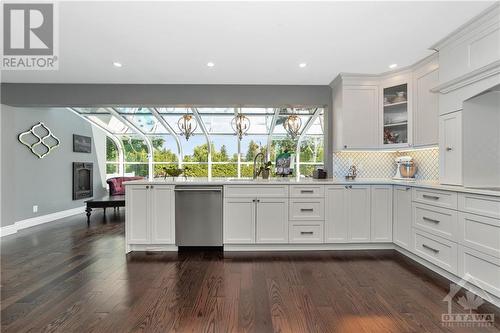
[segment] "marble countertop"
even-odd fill
[[[161,178],[150,181],[148,180],[141,180],[125,182],[124,185],[309,185],[313,184],[324,185],[344,185],[348,184],[367,185],[398,185],[461,192],[496,196],[500,196],[500,191],[476,188],[469,188],[461,186],[444,185],[440,184],[436,181],[414,181],[394,180],[390,178],[359,178],[352,181],[339,178],[318,179],[306,178],[274,178],[266,180],[262,179],[255,179],[257,180],[242,178],[243,179],[231,178],[181,178],[175,179],[169,178],[165,179]]]

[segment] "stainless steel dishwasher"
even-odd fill
[[[175,187],[175,222],[176,246],[182,246],[219,247],[223,246],[222,235],[223,193],[222,186],[199,186],[184,185]]]

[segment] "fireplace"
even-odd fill
[[[89,198],[93,196],[93,163],[73,162],[73,200],[77,200],[85,198]]]

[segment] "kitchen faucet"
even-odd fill
[[[263,159],[264,158],[264,154],[261,152],[260,152],[255,155],[253,165],[253,179],[255,179],[259,176],[260,172],[260,168],[258,171],[256,168],[257,159],[259,156]]]

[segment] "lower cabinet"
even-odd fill
[[[229,244],[251,244],[255,243],[255,224],[256,226],[255,217],[256,209],[255,198],[226,198],[224,201],[224,223],[223,227],[224,243]]]
[[[392,242],[393,212],[393,185],[374,185],[371,189],[371,242]]]
[[[327,186],[325,190],[325,243],[343,242],[348,243],[369,242],[371,238],[371,197],[370,186],[358,185],[336,185],[332,186]]]
[[[276,243],[288,243],[288,199],[284,198],[224,198],[224,244],[246,244],[265,243],[269,244]]]
[[[500,257],[491,256],[467,247],[459,245],[458,250],[458,275],[469,282],[476,285],[498,297],[500,297]]]
[[[256,201],[256,243],[288,243],[288,199],[276,198],[258,198]]]
[[[419,256],[436,265],[452,273],[457,274],[457,258],[458,252],[457,247],[457,243],[448,240],[420,230],[413,228],[413,240],[412,238],[413,252]]]
[[[175,199],[173,186],[153,185],[131,185],[127,186],[126,197],[126,235],[127,243],[141,245],[154,244],[158,245],[163,244],[175,244],[175,209],[174,202]]]
[[[319,222],[315,221],[311,222],[310,221],[300,222],[295,222],[295,221],[290,224],[289,237],[289,242],[292,243],[310,244],[317,243],[324,243],[323,228],[323,222]]]
[[[412,194],[411,187],[405,186],[394,186],[393,195],[394,195],[393,218],[393,242],[404,249],[412,250],[412,239],[411,241],[412,233]]]

